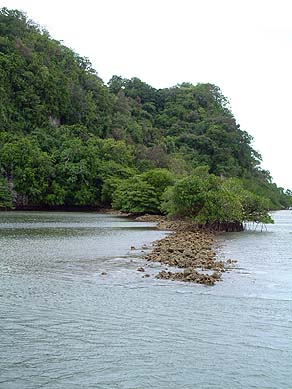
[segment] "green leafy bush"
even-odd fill
[[[114,193],[112,205],[114,209],[120,210],[124,212],[130,212],[135,214],[150,213],[155,213],[159,212],[160,203],[157,197],[157,193],[155,190],[155,188],[138,176],[131,179],[125,180],[121,183]]]
[[[172,187],[167,190],[164,196],[164,202],[161,208],[170,215],[188,217],[192,218],[201,224],[208,225],[217,225],[231,223],[241,224],[245,221],[250,221],[268,223],[273,222],[267,210],[265,200],[244,189],[239,179],[224,179],[211,174],[204,177],[196,176],[190,176],[180,180]]]

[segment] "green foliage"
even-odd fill
[[[284,207],[287,209],[292,209],[292,191],[288,189],[285,191],[283,190],[285,198],[284,201]],[[279,188],[282,189],[284,188]]]
[[[9,189],[7,180],[0,176],[0,208],[8,209],[13,207],[12,202],[12,198],[11,193]]]
[[[1,87],[0,94],[4,102],[1,110],[2,122],[6,130],[11,131],[11,129],[28,132],[37,127],[46,127],[52,124],[83,124],[96,134],[101,135],[107,132],[112,108],[112,99],[108,91],[96,74],[87,58],[83,58],[56,41],[51,39],[46,31],[27,19],[25,15],[17,11],[10,11],[4,8],[0,12],[0,35],[2,39],[2,48],[0,58],[0,69]]]
[[[241,200],[243,205],[244,213],[244,220],[249,222],[274,223],[268,211],[269,200],[263,198],[245,190],[242,193],[242,198]]]
[[[172,216],[189,217],[197,216],[204,205],[206,200],[206,194],[209,188],[209,184],[207,180],[202,178],[198,176],[189,176],[180,180],[175,184],[173,188],[169,188],[165,194],[164,199],[165,200],[162,206],[163,211],[164,211]]]
[[[292,207],[292,194],[273,184],[269,173],[258,168],[262,157],[252,148],[252,137],[240,129],[229,108],[228,102],[217,86],[210,84],[193,85],[186,83],[169,88],[158,90],[137,78],[127,79],[114,75],[106,87],[87,58],[82,57],[49,36],[48,32],[30,20],[20,11],[1,8],[0,13],[0,162],[1,181],[1,204],[11,204],[11,198],[7,190],[7,181],[13,190],[13,200],[16,206],[31,205],[68,206],[97,206],[113,204],[118,209],[136,213],[165,211],[169,214],[194,217],[204,222],[231,220],[270,220],[265,210]],[[231,181],[231,177],[239,177],[244,186]]]
[[[216,185],[210,186],[205,196],[205,201],[204,205],[201,210],[197,216],[198,221],[204,224],[212,225],[216,223],[239,223],[243,222],[244,216],[244,211],[242,202],[241,191],[234,187],[234,183],[230,180],[223,180],[217,179]]]
[[[130,212],[135,214],[150,213],[157,213],[159,210],[159,203],[156,192],[154,187],[149,184],[140,177],[137,176],[127,180],[124,180],[114,193],[113,196],[113,201],[112,205],[114,209],[120,210],[124,212]]]
[[[155,189],[155,192],[158,198],[160,199],[166,188],[174,184],[175,180],[174,175],[166,169],[152,169],[140,175],[140,177]]]
[[[114,193],[116,192],[119,187],[121,187],[123,181],[119,178],[113,177],[105,179],[105,180],[102,187],[101,198],[102,203],[109,206],[111,205],[114,199],[113,198]],[[116,205],[116,208],[119,209],[118,205]]]
[[[197,176],[189,176],[177,182],[173,187],[168,189],[164,196],[165,200],[162,207],[165,212],[173,216],[180,216],[192,218],[201,224],[210,225],[232,223],[241,223],[245,221],[250,221],[267,223],[271,223],[272,219],[268,213],[265,200],[244,189],[241,183],[238,179],[222,179],[211,174],[203,177]]]
[[[13,179],[14,187],[15,191],[20,193],[24,196],[28,197],[33,201],[37,201],[37,199],[42,198],[42,194],[48,186],[48,182],[52,172],[52,162],[50,158],[46,153],[41,151],[36,144],[34,144],[27,138],[23,137],[19,137],[14,139],[12,138],[10,142],[6,142],[0,146],[0,165],[6,176]]]
[[[112,198],[112,204],[115,209],[119,209],[126,212],[139,213],[160,213],[160,209],[163,192],[174,183],[174,177],[167,169],[152,169],[140,175],[137,175],[127,180],[123,180],[111,179],[106,181],[103,191],[103,198]]]
[[[254,175],[243,179],[244,187],[258,196],[266,199],[267,208],[275,210],[278,209],[288,209],[292,204],[292,200],[291,193],[288,189],[287,191],[273,183],[269,172],[262,170],[257,170]]]

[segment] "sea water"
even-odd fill
[[[89,213],[74,213],[18,212],[0,213],[0,389],[69,388],[255,388],[292,389],[292,211],[281,211],[274,214],[275,224],[262,231],[251,228],[243,233],[230,233],[218,237],[217,249],[219,258],[238,260],[235,267],[223,275],[223,280],[213,287],[154,279],[154,274],[159,271],[159,265],[146,264],[142,256],[152,241],[163,237],[167,232],[156,230],[154,224],[137,222],[122,217]],[[142,266],[146,272],[136,271]]]

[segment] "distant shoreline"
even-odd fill
[[[18,206],[14,208],[10,209],[0,208],[0,212],[31,212],[35,211],[46,212],[91,212],[109,214],[125,216],[127,216],[130,214],[123,213],[119,211],[117,211],[111,208],[106,208],[90,206],[54,206],[45,206],[41,205],[43,206]]]

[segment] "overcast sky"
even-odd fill
[[[276,183],[285,188],[292,188],[292,133],[291,129],[292,53],[292,0],[286,0],[85,0],[81,1],[71,0],[0,0],[0,5],[25,11],[29,17],[46,28],[52,37],[63,42],[81,55],[89,57],[100,77],[106,82],[115,74],[128,78],[135,76],[157,88],[168,87],[184,82],[209,82],[218,85],[231,102],[231,109],[242,129],[248,131],[254,138],[254,148],[263,155],[262,167],[270,171]]]

